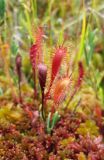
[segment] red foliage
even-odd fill
[[[63,79],[59,79],[56,84],[54,89],[54,93],[53,98],[55,103],[59,103],[60,102],[64,99],[65,95],[65,91],[69,85],[69,78],[61,78]]]
[[[84,70],[83,67],[82,62],[79,62],[79,75],[77,83],[77,85],[75,86],[80,87],[84,74]]]
[[[28,123],[29,119],[26,120],[28,121],[23,124],[24,123],[17,123],[16,127],[12,126],[5,129],[4,130],[1,126],[0,129],[0,134],[1,134],[3,138],[0,142],[0,149],[2,149],[2,154],[1,152],[0,156],[4,156],[4,159],[21,159],[21,160],[25,157],[26,160],[44,160],[42,159],[49,160],[59,160],[67,158],[68,159],[78,160],[78,156],[81,152],[85,155],[87,159],[92,160],[103,160],[104,156],[104,146],[102,136],[94,137],[90,137],[90,135],[84,136],[79,135],[76,131],[79,127],[80,123],[84,122],[84,121],[80,114],[72,115],[71,113],[67,113],[61,117],[60,121],[58,122],[53,130],[51,135],[46,133],[45,130],[45,126],[43,122],[38,118],[34,123],[34,127],[31,127],[30,123]],[[21,134],[21,133],[25,133],[26,134]]]
[[[67,52],[67,48],[65,48],[62,46],[58,47],[60,48],[56,48],[55,55],[53,58],[52,63],[52,70],[51,77],[51,81],[52,83],[55,78],[58,72],[61,65],[62,61],[65,56]]]
[[[67,51],[67,48],[63,47],[64,46],[59,46],[61,47],[56,48],[54,58],[53,56],[52,63],[51,78],[50,85],[47,93],[46,96],[47,98],[49,96],[50,90],[54,80],[57,75],[61,65],[62,61],[66,55]]]
[[[32,65],[33,69],[35,69],[36,65],[36,63],[41,63],[42,61],[42,41],[44,33],[42,28],[40,26],[37,31],[36,38],[36,40],[35,45],[34,43],[30,49],[30,58]]]
[[[38,50],[37,45],[35,44],[31,46],[33,47],[30,48],[30,59],[32,64],[32,68],[35,69],[36,65],[36,57]]]

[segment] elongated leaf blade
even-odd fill
[[[5,0],[0,0],[0,23],[1,21],[2,20],[3,20],[5,12]]]

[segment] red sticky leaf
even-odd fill
[[[51,80],[52,82],[54,80],[60,68],[62,61],[66,54],[67,50],[67,49],[62,46],[58,47],[60,48],[56,48],[55,55],[53,58],[52,63],[52,67]]]
[[[39,45],[41,44],[43,37],[44,34],[43,29],[44,28],[40,27],[37,29],[36,40],[36,44]]]
[[[30,59],[32,64],[32,68],[35,69],[36,65],[36,56],[38,52],[38,49],[36,44],[34,44],[30,49]]]
[[[36,38],[36,43],[38,50],[37,58],[38,62],[38,63],[42,63],[43,58],[42,49],[42,43],[44,32],[42,27],[39,27],[37,31]]]
[[[65,91],[67,88],[69,84],[69,78],[65,78],[58,80],[54,88],[54,93],[53,98],[55,103],[60,103],[58,102],[62,101],[65,96]]]
[[[67,51],[67,48],[66,48],[62,46],[61,46],[57,48],[56,47],[54,58],[53,56],[52,63],[52,67],[51,76],[51,80],[49,88],[47,93],[46,94],[46,99],[49,97],[50,91],[51,88],[54,80],[60,68],[62,61],[66,55]]]
[[[37,68],[36,67],[36,59],[38,64],[42,62],[42,45],[43,33],[44,35],[42,27],[40,27],[37,29],[36,40],[35,45],[34,43],[30,49],[30,58],[32,65],[33,69]]]

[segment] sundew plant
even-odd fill
[[[104,2],[101,0],[78,1],[80,0],[67,1],[55,0],[29,0],[31,1],[21,0],[16,1],[14,0],[0,0],[0,160],[104,160],[104,11]]]

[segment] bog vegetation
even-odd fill
[[[0,160],[82,160],[104,160],[104,76],[104,4],[103,0],[94,0],[84,1],[77,0],[71,1],[53,0],[47,1],[49,0],[29,0],[31,1],[21,0],[16,1],[14,0],[0,0]]]

